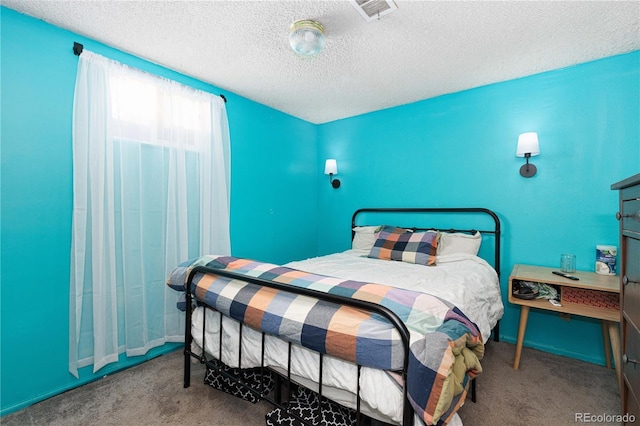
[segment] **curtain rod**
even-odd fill
[[[83,49],[83,45],[79,43],[75,42],[74,41],[73,47],[73,51],[74,55],[78,56],[82,53]],[[227,100],[225,96],[221,94],[222,95],[217,95],[220,96],[226,104]]]

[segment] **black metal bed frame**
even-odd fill
[[[276,282],[229,271],[199,265],[190,272],[186,285],[186,306],[184,364],[184,387],[190,387],[191,358],[195,358],[220,374],[235,382],[256,396],[267,401],[276,407],[287,410],[287,405],[282,401],[280,383],[282,376],[277,372],[264,365],[265,341],[266,332],[262,332],[262,350],[260,371],[264,374],[267,368],[276,374],[278,384],[273,398],[253,388],[238,378],[219,368],[217,363],[207,359],[204,340],[205,326],[203,322],[203,342],[201,354],[191,352],[193,338],[191,330],[193,299],[191,288],[195,275],[209,273],[287,292],[311,297],[330,302],[354,307],[383,316],[395,327],[401,338],[404,350],[403,368],[400,373],[405,384],[409,357],[409,332],[404,324],[396,314],[384,306],[369,302],[326,293],[311,289],[281,284]],[[427,228],[410,228],[414,230],[435,230],[443,232],[453,232],[494,234],[494,268],[500,277],[500,237],[501,233],[499,217],[492,211],[484,208],[364,208],[355,211],[352,217],[352,230],[356,225],[356,220],[359,214],[368,213],[475,213],[490,215],[494,222],[494,230],[469,229],[471,230]],[[413,425],[413,410],[407,396],[407,388],[403,385],[403,425]],[[356,424],[360,425],[365,419],[361,412],[360,387],[360,376],[361,366],[357,364],[356,419]],[[288,384],[288,396],[287,401],[291,399],[292,386],[291,375],[291,353],[292,343],[288,341],[288,364],[286,380]],[[318,388],[319,402],[323,398],[322,385],[323,353],[319,353],[319,379]],[[243,323],[239,322],[238,369],[242,369],[242,331]],[[220,312],[220,326],[219,359],[221,358],[222,342],[223,314]],[[475,379],[471,381],[471,395],[474,403],[476,399]],[[318,423],[309,423],[289,410],[288,414],[305,424],[313,425]],[[499,341],[499,321],[493,331],[495,341]],[[200,301],[196,302],[207,309],[216,310]],[[317,410],[321,410],[320,402]]]

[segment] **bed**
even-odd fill
[[[185,292],[186,313],[184,378],[188,387],[192,358],[208,364],[207,370],[231,386],[247,387],[254,400],[266,399],[277,407],[267,424],[324,424],[323,410],[328,406],[346,409],[347,424],[365,424],[372,419],[391,424],[462,424],[456,410],[463,404],[472,379],[480,373],[484,346],[492,332],[497,341],[499,320],[503,312],[499,282],[501,225],[495,212],[481,208],[369,208],[357,210],[352,217],[352,249],[325,256],[278,265],[227,256],[209,255],[185,262],[173,271],[167,282],[174,289]],[[293,409],[295,398],[315,401],[311,414]],[[406,221],[420,224],[408,228]]]

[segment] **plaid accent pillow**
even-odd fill
[[[431,266],[436,264],[436,253],[439,236],[439,233],[435,231],[419,232],[413,232],[407,229],[389,226],[383,226],[377,236],[376,240],[367,257],[388,260],[401,261],[411,263],[427,265]]]

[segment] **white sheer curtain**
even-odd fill
[[[170,271],[182,261],[207,253],[230,254],[229,218],[230,154],[228,125],[224,101],[220,97],[142,72],[85,50],[79,59],[75,92],[73,122],[73,229],[71,253],[69,371],[78,378],[78,368],[93,364],[94,373],[106,364],[117,361],[120,353],[130,356],[142,355],[155,346],[184,339],[184,316],[175,308],[179,293],[167,288],[165,281]]]

